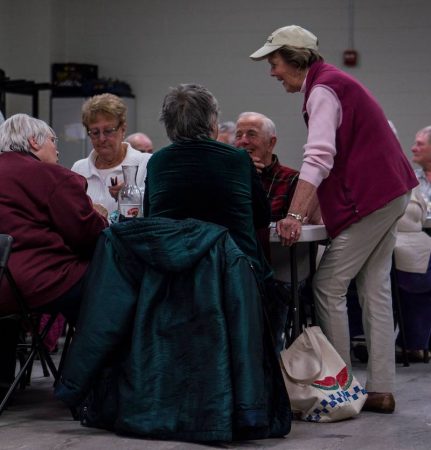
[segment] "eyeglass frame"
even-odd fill
[[[118,122],[120,123],[115,127],[110,128],[106,129],[102,129],[102,130],[98,128],[92,130],[87,128],[87,134],[90,138],[91,139],[99,139],[103,133],[104,138],[109,138],[113,136],[121,127],[123,124],[122,122]]]
[[[59,138],[56,136],[49,136],[49,138],[53,144],[57,147],[58,146]]]

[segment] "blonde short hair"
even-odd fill
[[[97,115],[111,116],[118,119],[120,125],[126,123],[126,117],[127,107],[121,98],[113,94],[106,93],[104,94],[96,95],[88,99],[82,106],[82,122],[85,127],[88,128],[90,124],[96,121]]]

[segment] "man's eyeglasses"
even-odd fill
[[[108,138],[112,136],[117,132],[121,125],[121,123],[115,127],[104,129],[103,130],[95,128],[93,129],[88,129],[87,132],[88,136],[92,139],[98,139],[102,133],[104,137]]]
[[[58,137],[54,136],[50,136],[50,139],[55,146],[57,146],[59,139]]]

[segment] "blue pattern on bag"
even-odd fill
[[[342,404],[346,402],[350,403],[350,402],[358,400],[361,395],[366,395],[367,393],[366,389],[361,386],[357,385],[351,387],[351,392],[348,390],[338,390],[334,393],[328,395],[326,400],[325,398],[320,402],[321,408],[316,408],[313,410],[313,414],[310,414],[305,417],[305,420],[311,422],[319,422],[323,416],[331,413],[331,409],[338,407]]]

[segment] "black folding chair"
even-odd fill
[[[0,403],[0,415],[3,411],[19,383],[23,387],[29,383],[33,361],[38,354],[46,377],[52,374],[55,380],[58,380],[59,373],[43,341],[56,318],[57,314],[52,314],[47,323],[42,330],[39,330],[39,322],[35,314],[28,307],[8,267],[8,261],[12,247],[13,239],[10,235],[0,234],[0,283],[7,281],[11,289],[19,308],[19,315],[22,322],[31,334],[31,343],[27,344],[20,344],[28,347],[27,351],[18,348],[18,353],[20,361],[20,369]]]

